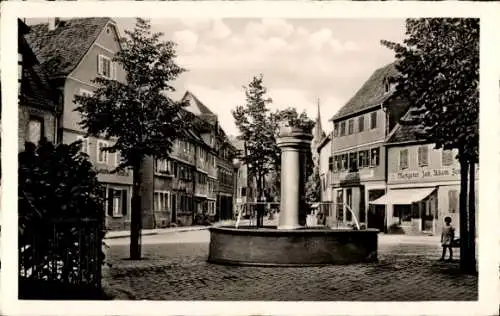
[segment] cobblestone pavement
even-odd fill
[[[467,300],[477,300],[477,276],[464,275],[458,274],[458,262],[438,262],[441,248],[433,242],[419,241],[398,243],[396,238],[382,235],[379,239],[379,262],[375,264],[361,264],[338,266],[286,268],[224,266],[207,263],[208,249],[208,231],[193,233],[193,242],[189,242],[190,238],[185,237],[182,243],[147,244],[142,247],[146,260],[136,261],[124,260],[128,254],[128,247],[122,244],[112,245],[108,251],[109,262],[113,265],[107,274],[105,281],[111,287],[127,294],[119,298],[154,300],[288,300],[311,301],[352,301]],[[200,236],[206,236],[206,242],[200,242]]]

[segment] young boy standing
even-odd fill
[[[449,261],[451,261],[453,256],[452,245],[454,238],[455,233],[455,229],[451,224],[452,220],[451,217],[445,217],[444,221],[445,223],[442,230],[441,239],[441,243],[443,248],[442,252],[442,256],[439,261],[441,261],[445,260],[446,250],[447,249],[448,249],[450,254],[449,257]]]

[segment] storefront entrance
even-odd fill
[[[386,232],[387,231],[385,223],[385,217],[386,209],[385,205],[375,205],[369,204],[368,214],[367,218],[368,224],[368,228],[373,228],[377,229],[382,232]],[[373,201],[381,197],[385,194],[385,190],[368,190],[368,197],[369,201]]]

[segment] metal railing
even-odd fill
[[[333,202],[320,202],[310,204],[313,214],[309,214],[309,216],[322,214],[325,219],[329,218],[329,222],[324,224],[308,225],[309,226],[327,226],[331,228],[339,228],[342,226],[348,226],[350,221],[346,221],[344,217],[344,209],[348,211],[351,215],[355,226],[359,231],[361,228],[359,220],[355,213],[349,205],[345,203],[340,204]],[[279,213],[280,206],[280,202],[245,202],[235,205],[239,208],[235,226],[235,228],[238,228],[243,217],[248,217],[250,222],[249,226],[255,226],[257,218],[257,205],[264,205],[265,213],[273,212],[275,213]],[[340,206],[342,206],[342,218],[339,217],[340,212],[338,212]],[[319,210],[314,213],[315,209]]]

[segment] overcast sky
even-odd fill
[[[346,103],[368,78],[374,70],[394,61],[394,53],[380,44],[381,39],[401,42],[405,33],[404,19],[217,19],[170,19],[151,19],[154,31],[164,32],[164,40],[172,40],[178,44],[178,63],[189,71],[180,76],[174,85],[178,89],[173,97],[180,97],[186,90],[190,91],[218,115],[222,126],[229,135],[239,134],[230,111],[238,105],[244,104],[245,100],[243,85],[247,85],[254,75],[263,74],[268,93],[273,100],[272,108],[296,107],[300,113],[304,109],[312,119],[317,115],[316,99],[320,99],[322,125],[325,130],[331,130],[331,122],[327,121]],[[123,37],[123,30],[133,28],[136,19],[115,18]]]

